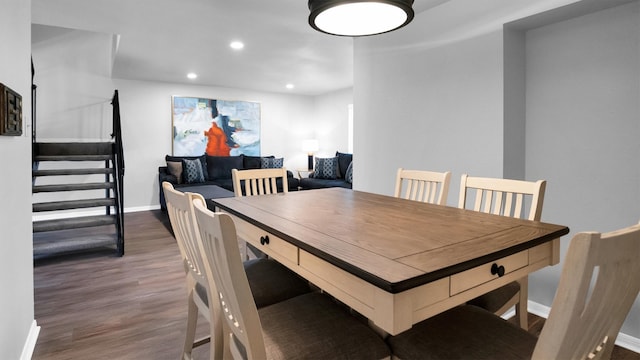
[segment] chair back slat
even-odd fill
[[[234,190],[234,193],[236,197],[246,196],[278,194],[277,180],[281,178],[282,186],[282,193],[288,193],[288,181],[286,168],[276,168],[274,169],[257,169],[241,170],[233,169],[232,174]]]
[[[542,331],[533,355],[533,359],[606,359],[610,358],[617,335],[640,290],[640,263],[637,258],[640,253],[640,224],[623,229],[603,234],[592,232],[579,233],[572,240],[568,249],[559,284],[549,317]]]
[[[436,172],[416,170],[406,170],[400,167],[397,172],[394,196],[410,200],[425,202],[442,205],[446,205],[451,173],[447,172],[442,173]]]
[[[216,293],[211,293],[210,298],[220,303],[224,320],[231,335],[228,339],[231,353],[234,359],[266,359],[266,353],[260,320],[258,313],[241,260],[236,231],[233,221],[229,215],[222,213],[213,213],[200,203],[194,203],[195,212],[200,231],[200,240],[199,245],[205,261],[205,270],[208,278],[213,279],[216,285]]]
[[[471,193],[475,193],[475,198],[473,201],[473,205],[470,209],[477,211],[510,217],[523,218],[536,221],[540,220],[546,184],[546,180],[540,180],[533,182],[518,180],[491,178],[471,177],[465,174],[461,178],[459,202],[458,207],[465,209]],[[530,200],[530,205],[527,212],[525,210],[525,203]]]

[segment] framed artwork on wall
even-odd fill
[[[234,156],[242,154],[253,156],[260,156],[260,104],[255,102],[222,100],[192,97],[172,96],[172,152],[174,156],[197,156],[205,154],[216,156]]]

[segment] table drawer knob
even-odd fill
[[[493,263],[491,269],[491,273],[492,275],[496,275],[496,274],[500,277],[501,277],[505,274],[505,270],[504,266],[500,265],[499,267],[496,263]]]
[[[263,245],[268,245],[269,243],[269,237],[268,235],[266,236],[261,236],[260,239],[260,243]]]

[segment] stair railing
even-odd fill
[[[113,148],[113,152],[115,156],[114,163],[114,181],[115,213],[117,219],[116,224],[118,235],[118,243],[117,247],[120,256],[124,255],[124,227],[123,194],[124,182],[123,182],[125,166],[124,161],[121,127],[121,122],[119,106],[119,99],[118,90],[116,89],[111,103],[113,108],[113,132],[110,137],[114,140]]]

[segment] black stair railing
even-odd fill
[[[124,161],[121,126],[121,122],[119,106],[119,99],[118,90],[115,90],[111,104],[113,108],[113,132],[111,136],[114,141],[113,146],[113,152],[115,156],[114,163],[114,168],[115,172],[114,177],[115,186],[114,187],[115,206],[116,218],[117,216],[116,226],[118,234],[118,240],[117,247],[120,256],[124,255],[124,231],[123,190],[124,186],[123,183],[125,166]]]

